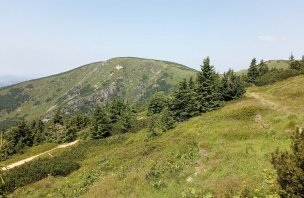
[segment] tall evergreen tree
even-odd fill
[[[259,77],[259,72],[256,62],[256,58],[253,58],[251,62],[250,66],[248,70],[247,77],[249,83],[255,83],[256,78]]]
[[[199,108],[200,112],[206,112],[214,110],[219,108],[221,103],[220,98],[221,97],[220,90],[220,80],[219,75],[215,72],[214,67],[210,65],[210,60],[208,56],[205,60],[204,58],[203,64],[201,67],[201,72],[198,74],[197,79],[197,86],[196,88],[197,100],[199,103]]]
[[[223,77],[222,80],[221,91],[223,100],[225,101],[229,101],[235,99],[242,98],[245,92],[245,88],[239,76],[236,75],[233,70],[229,69],[228,72],[225,72]]]
[[[46,139],[45,128],[45,126],[43,122],[39,119],[40,120],[36,120],[32,121],[32,122],[30,126],[30,130],[32,131],[33,139],[33,144],[36,145],[43,143]]]
[[[264,64],[266,63],[262,60],[264,59],[262,59],[259,64],[259,69],[258,67],[259,71],[259,76],[261,76],[265,74],[269,71],[269,69],[267,65],[268,64]]]
[[[164,92],[158,92],[154,94],[149,102],[148,107],[148,113],[149,115],[156,114],[160,113],[163,109],[167,107],[168,103],[168,99],[167,98],[163,93]]]
[[[111,130],[110,127],[110,120],[104,108],[99,107],[101,106],[96,106],[96,107],[94,110],[92,118],[91,133],[91,138],[93,139],[97,139],[104,138],[110,135]]]

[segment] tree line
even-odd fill
[[[292,54],[289,58],[289,67],[285,69],[271,68],[270,70],[266,63],[262,60],[258,63],[257,62],[256,58],[253,58],[249,67],[248,70],[247,74],[242,77],[242,79],[248,86],[253,85],[255,85],[260,86],[269,84],[286,79],[290,77],[296,76],[299,75],[304,74],[304,57],[303,55],[301,60],[296,60]]]
[[[155,134],[155,127],[159,126],[159,128],[165,129],[169,129],[173,127],[175,122],[181,122],[187,120],[192,117],[211,111],[218,109],[222,106],[224,102],[236,99],[243,98],[245,91],[245,87],[240,77],[231,69],[226,72],[221,76],[215,71],[214,67],[210,63],[210,58],[208,57],[203,60],[203,64],[201,65],[201,69],[196,78],[184,79],[179,83],[178,87],[171,96],[166,96],[161,93],[156,93],[149,102],[147,109],[148,115],[153,118],[157,116],[159,125],[155,124],[149,128],[150,134]],[[154,123],[158,123],[155,120]]]

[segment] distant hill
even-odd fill
[[[28,80],[28,78],[21,77],[9,75],[0,75],[0,87],[10,86],[11,85],[16,84],[20,82]]]
[[[281,69],[285,69],[289,67],[290,61],[288,60],[268,60],[270,61],[265,61],[265,64],[267,64],[269,68],[270,69],[274,68]],[[238,72],[237,73],[241,75],[241,74],[245,74],[247,73],[247,69],[243,69],[245,70],[241,70]]]
[[[132,103],[143,103],[152,96],[155,92],[160,91],[167,93],[171,92],[183,78],[188,78],[191,76],[195,76],[197,71],[183,65],[172,62],[148,59],[128,57],[115,58],[105,61],[88,64],[67,72],[47,77],[21,83],[0,89],[0,129],[22,118],[31,119],[39,117],[48,119],[54,110],[60,108],[67,114],[80,110],[83,111],[88,111],[97,104],[104,104],[114,97],[121,97]]]

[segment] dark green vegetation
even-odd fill
[[[34,161],[29,162],[21,166],[12,169],[3,173],[4,181],[0,186],[0,195],[4,195],[9,193],[13,191],[18,188],[47,177],[50,175],[55,176],[66,176],[70,173],[76,170],[80,167],[79,161],[83,160],[85,156],[86,152],[83,147],[76,147],[75,149],[66,151],[60,155],[50,158],[39,159]]]
[[[295,197],[300,198],[304,197],[304,133],[300,127],[292,137],[292,144],[291,149],[292,153],[286,152],[281,152],[278,150],[272,154],[272,162],[277,172],[278,176],[278,182],[282,190],[281,195],[283,197]]]
[[[98,62],[86,65],[70,71],[56,75],[26,82],[0,89],[0,127],[5,128],[12,125],[15,121],[20,121],[24,118],[27,120],[38,119],[49,119],[57,108],[66,113],[73,113],[78,111],[87,112],[97,104],[103,105],[115,97],[119,97],[123,98],[130,103],[138,103],[142,104],[155,93],[161,91],[167,94],[174,90],[180,80],[196,75],[196,71],[185,66],[171,62],[154,60],[137,58],[115,58],[102,62]]]
[[[247,75],[243,75],[243,80],[249,84],[247,85],[254,85],[261,86],[274,83],[280,81],[284,80],[291,77],[296,76],[303,74],[304,74],[304,60],[295,60],[293,56],[291,56],[289,61],[288,62],[284,61],[284,67],[280,66],[279,67],[280,62],[277,62],[278,66],[274,66],[275,63],[273,61],[271,67],[262,60],[261,60],[259,64],[257,64],[256,59],[252,59],[250,66],[248,70]]]

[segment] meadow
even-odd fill
[[[297,126],[303,126],[304,120],[302,108],[294,108],[295,104],[304,107],[303,100],[294,96],[301,94],[299,86],[303,84],[304,76],[299,76],[269,86],[250,88],[247,95],[244,99],[226,103],[222,109],[207,113],[178,124],[175,128],[164,133],[152,139],[148,139],[146,130],[137,132],[113,136],[105,139],[93,141],[81,141],[76,149],[86,150],[85,158],[80,160],[80,168],[66,177],[56,177],[50,176],[14,191],[9,197],[159,197],[259,197],[278,197],[278,187],[275,182],[276,174],[270,162],[271,154],[278,147],[282,150],[288,150],[290,145],[290,136]],[[258,98],[252,97],[250,93],[262,95],[264,100],[270,101],[283,107],[286,111],[277,110]],[[66,152],[71,151],[76,148],[67,148]],[[60,155],[62,151],[53,155]],[[282,92],[277,91],[279,88]]]

